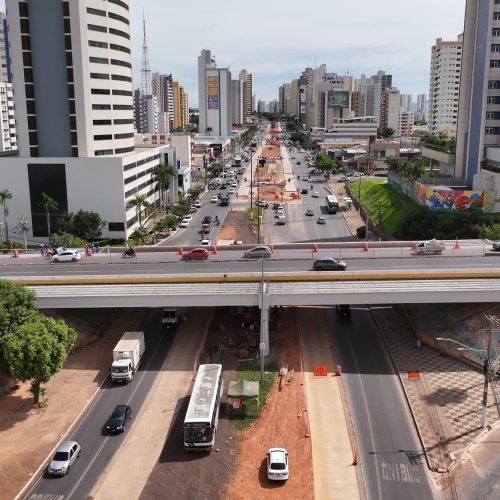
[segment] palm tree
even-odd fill
[[[132,206],[136,207],[136,211],[138,218],[139,222],[139,226],[142,227],[142,209],[145,208],[149,208],[150,204],[147,200],[147,195],[145,194],[137,194],[134,198],[134,199],[129,202],[130,206]]]
[[[175,176],[176,170],[172,165],[166,164],[159,164],[153,168],[152,176],[154,181],[157,182],[159,188],[160,194],[160,211],[161,211],[165,203],[166,194],[170,187],[170,181],[171,177]]]
[[[42,198],[39,204],[39,209],[46,213],[49,242],[51,235],[51,229],[50,218],[51,212],[57,210],[58,206],[57,201],[45,193],[42,193],[41,198]]]
[[[6,242],[9,238],[8,233],[8,223],[9,209],[7,203],[8,200],[12,198],[12,194],[6,189],[1,191],[0,192],[0,203],[2,204],[4,216],[5,232],[5,238]]]

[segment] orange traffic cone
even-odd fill
[[[363,251],[368,251],[369,247],[368,249],[368,243],[364,242],[363,245]]]
[[[178,251],[178,255],[183,255],[183,248],[181,247],[179,247]]]

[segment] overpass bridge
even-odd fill
[[[261,309],[262,321],[262,340],[265,346],[269,346],[269,308],[275,306],[297,306],[346,304],[441,303],[500,302],[500,269],[477,269],[435,270],[401,271],[301,272],[293,273],[198,273],[186,275],[120,275],[11,277],[6,278],[26,286],[36,294],[39,308],[155,307],[172,306],[198,307],[203,306],[257,306]]]

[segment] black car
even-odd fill
[[[336,311],[338,315],[347,318],[351,316],[351,308],[349,304],[337,304],[336,307]]]
[[[495,251],[500,251],[500,242],[493,242],[492,246],[492,250]]]
[[[107,432],[112,433],[124,432],[127,420],[131,419],[132,411],[129,405],[118,405],[108,419],[106,423],[106,428]]]
[[[308,189],[304,188],[301,189],[301,194],[308,194]]]
[[[281,204],[279,203],[273,203],[273,208],[274,210],[278,210],[280,208]]]
[[[225,189],[227,188],[227,184],[226,183],[222,183],[220,186],[220,189]]]
[[[335,258],[329,257],[321,258],[316,260],[313,264],[313,270],[320,271],[342,271],[346,270],[347,265],[345,262]]]
[[[202,221],[202,224],[210,224],[212,221],[212,217],[209,215],[208,215],[204,217]]]

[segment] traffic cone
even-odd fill
[[[178,251],[178,255],[183,255],[183,248],[181,247],[179,247]]]
[[[456,240],[455,244],[454,249],[460,249],[461,247],[460,241],[459,241],[457,237]]]
[[[312,252],[314,253],[318,252],[318,248],[316,243],[313,243],[312,248]]]
[[[363,251],[368,251],[369,247],[368,249],[368,243],[364,242],[363,245]]]

